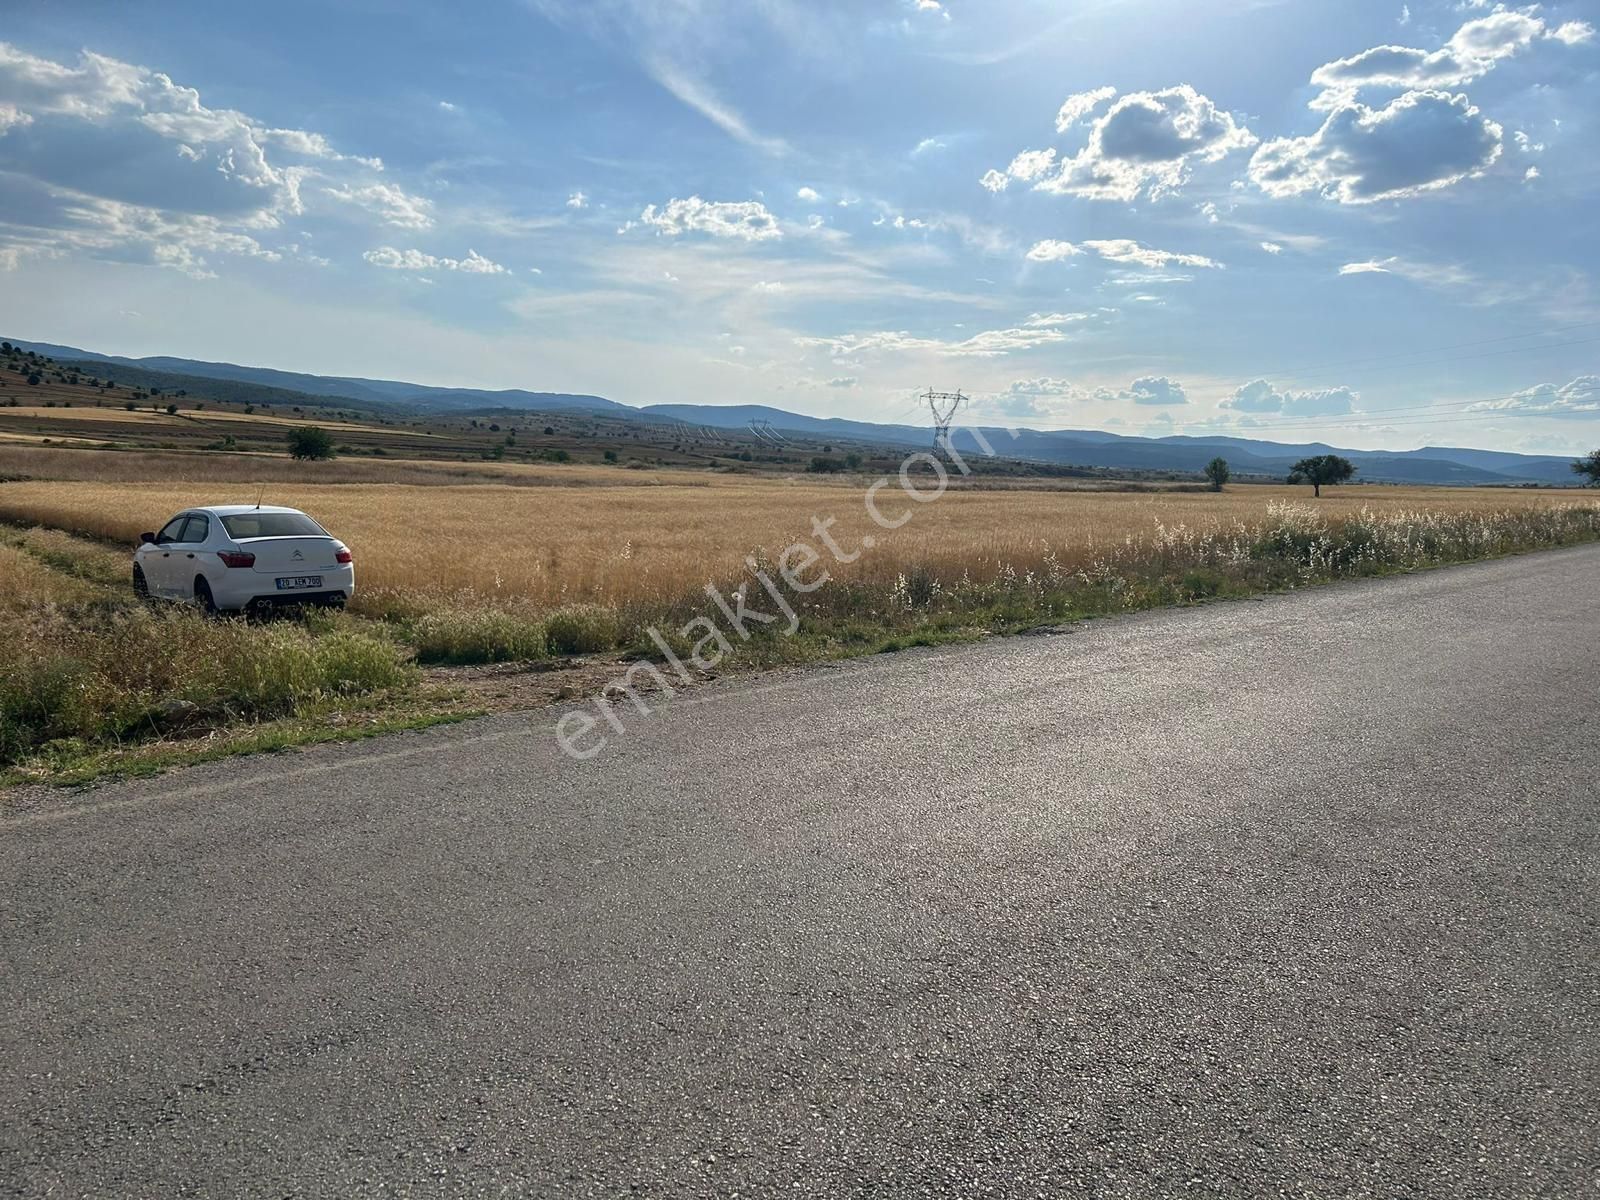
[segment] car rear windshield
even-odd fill
[[[311,536],[327,536],[326,531],[310,518],[300,513],[250,512],[223,516],[221,520],[229,536],[237,541],[258,538]]]

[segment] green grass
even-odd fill
[[[223,728],[202,736],[164,739],[108,747],[66,743],[0,770],[0,788],[39,783],[68,787],[85,785],[109,778],[148,777],[174,768],[243,755],[278,753],[320,744],[352,742],[393,733],[461,722],[484,714],[486,710],[462,702],[459,698],[425,689],[401,698],[378,698],[371,707],[310,707],[292,718]]]
[[[469,664],[532,660],[545,657],[548,648],[545,623],[499,609],[467,609],[428,613],[408,624],[406,636],[415,649],[419,662],[430,664]]]

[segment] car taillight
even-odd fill
[[[255,560],[254,554],[246,552],[219,552],[218,556],[224,565],[230,568],[248,568],[254,566]]]
[[[341,565],[353,564],[353,555],[351,551],[347,549],[341,549],[336,554],[336,562]]]

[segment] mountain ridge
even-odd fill
[[[1360,478],[1375,482],[1465,485],[1573,485],[1569,457],[1519,454],[1514,452],[1431,446],[1412,451],[1354,450],[1320,442],[1282,443],[1227,434],[1144,437],[1097,430],[1047,430],[980,425],[977,430],[1005,457],[1084,467],[1198,473],[1212,457],[1224,453],[1237,476],[1285,476],[1297,460],[1312,454],[1339,453],[1356,464]],[[355,376],[328,376],[167,356],[127,357],[14,338],[13,345],[58,359],[113,364],[137,370],[282,389],[326,401],[343,400],[360,406],[435,411],[597,412],[646,420],[665,420],[708,429],[740,429],[765,422],[780,438],[786,433],[919,447],[931,442],[927,427],[812,416],[760,404],[724,405],[663,403],[634,406],[589,394],[444,387]]]

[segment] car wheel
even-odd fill
[[[194,600],[206,615],[215,615],[218,611],[208,583],[204,578],[197,578],[194,585]]]
[[[135,564],[132,569],[132,586],[135,597],[141,601],[149,601],[151,597],[147,580],[141,566]]]

